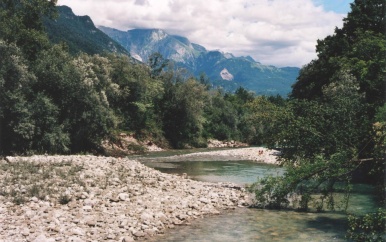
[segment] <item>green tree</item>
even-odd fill
[[[314,100],[320,98],[323,94],[322,89],[332,81],[334,75],[342,71],[348,70],[359,82],[360,92],[365,94],[366,102],[375,105],[371,107],[374,115],[374,108],[380,105],[384,102],[384,76],[386,72],[385,54],[386,52],[386,34],[385,30],[386,26],[385,9],[386,3],[382,0],[367,1],[361,0],[356,0],[351,5],[351,11],[344,20],[343,29],[336,28],[334,35],[329,36],[322,40],[318,40],[316,50],[318,54],[318,58],[312,61],[301,70],[297,81],[293,86],[293,90],[291,96],[300,99]]]
[[[336,188],[335,184],[339,182],[347,184],[344,189],[347,195],[350,191],[350,183],[354,171],[360,171],[364,174],[376,174],[378,181],[384,181],[384,172],[378,172],[385,168],[384,152],[379,151],[383,141],[382,123],[374,123],[374,118],[377,110],[381,110],[385,103],[384,94],[385,56],[385,2],[380,0],[370,1],[364,1],[356,0],[352,5],[352,10],[345,19],[343,29],[335,29],[335,34],[319,41],[317,47],[318,58],[307,65],[301,71],[298,80],[293,87],[292,98],[286,107],[287,111],[280,115],[278,125],[282,127],[274,135],[279,144],[284,150],[282,165],[286,166],[287,172],[281,177],[271,177],[261,180],[257,185],[256,195],[261,206],[281,207],[297,200],[298,204],[291,204],[301,209],[308,209],[309,202],[313,200],[317,209],[322,209],[325,203],[332,208],[334,204],[332,193]],[[320,194],[320,198],[315,198],[314,194]],[[384,183],[381,190],[384,194]],[[369,175],[366,181],[371,181]]]
[[[23,53],[28,60],[34,60],[38,52],[43,49],[49,47],[49,41],[43,29],[43,25],[42,23],[43,17],[48,17],[52,18],[56,16],[56,6],[57,0],[32,0],[28,1],[20,0],[0,0],[0,39],[2,39],[9,43],[16,43],[21,48]]]
[[[240,138],[238,127],[240,121],[236,107],[229,100],[225,100],[224,95],[220,90],[216,90],[210,96],[208,104],[205,107],[205,121],[204,125],[206,136],[209,138],[214,138],[220,140],[239,140]]]
[[[36,80],[35,76],[29,72],[25,59],[22,56],[21,50],[13,44],[8,44],[3,41],[0,41],[0,119],[0,153],[6,154],[15,153],[21,153],[30,149],[32,138],[34,134],[34,122],[31,117],[32,113],[28,106],[29,97],[31,93],[30,87]]]
[[[167,67],[169,61],[165,59],[164,58],[159,52],[155,52],[149,56],[148,64],[151,70],[151,77],[154,78],[159,76],[165,67]]]
[[[169,82],[165,84],[165,91],[163,99],[162,98],[160,109],[163,116],[163,129],[166,137],[170,142],[173,147],[182,148],[190,145],[195,146],[205,146],[206,142],[202,139],[203,131],[203,125],[205,121],[204,116],[204,108],[208,98],[208,94],[204,85],[200,84],[194,79],[189,79],[186,81],[180,81],[175,83]]]
[[[64,131],[64,125],[58,124],[59,108],[53,104],[52,100],[41,93],[38,93],[30,106],[33,113],[31,117],[34,122],[35,127],[32,145],[31,149],[39,153],[47,153],[54,154],[67,153],[70,151],[69,147],[70,143],[70,139],[69,134]]]
[[[384,208],[374,213],[368,214],[362,217],[352,216],[354,215],[349,215],[349,227],[347,235],[348,239],[359,242],[363,241],[376,242],[381,242],[385,240],[385,234],[386,212]]]
[[[371,131],[371,127],[367,113],[367,106],[364,101],[364,96],[358,92],[359,86],[354,77],[346,72],[336,76],[334,81],[323,89],[323,100],[317,101],[292,100],[287,107],[290,110],[281,110],[274,115],[269,114],[268,124],[276,124],[278,128],[274,129],[270,134],[284,150],[284,154],[282,158],[282,164],[288,169],[283,177],[262,179],[263,189],[256,192],[261,206],[276,207],[289,205],[289,194],[298,194],[292,200],[299,200],[299,204],[293,204],[296,208],[307,209],[312,194],[321,193],[319,198],[315,198],[313,202],[322,208],[324,203],[332,206],[334,186],[337,182],[350,183],[352,172],[362,166],[361,160],[368,155],[367,147],[370,142],[368,135]],[[276,116],[276,122],[270,120]]]
[[[63,126],[59,125],[57,121],[58,108],[41,92],[34,93],[34,87],[39,82],[35,75],[31,73],[28,63],[23,57],[21,50],[13,44],[7,44],[3,41],[0,41],[0,50],[2,58],[0,62],[0,134],[0,153],[9,154],[26,154],[36,152],[47,152],[58,153],[67,152],[69,143],[68,134],[63,131]]]
[[[136,132],[138,136],[148,136],[152,135],[154,139],[161,138],[162,134],[162,124],[156,110],[160,99],[162,98],[163,92],[162,82],[160,79],[151,77],[150,69],[144,65],[132,63],[128,57],[110,56],[112,66],[111,77],[114,84],[118,85],[118,93],[111,96],[112,104],[116,113],[120,116],[121,122],[119,127],[123,130],[132,131]]]
[[[253,101],[249,102],[245,105],[246,110],[247,110],[243,120],[243,124],[244,128],[248,128],[248,132],[244,132],[248,143],[261,145],[262,144],[269,145],[267,144],[275,145],[276,140],[272,139],[277,132],[279,127],[282,128],[284,127],[280,126],[279,120],[284,114],[286,110],[276,105],[271,102],[267,98],[263,96],[258,96]]]
[[[58,115],[58,125],[63,126],[64,131],[70,135],[71,149],[73,152],[95,149],[101,144],[102,139],[106,138],[115,127],[116,123],[115,115],[109,106],[109,101],[106,95],[108,89],[113,88],[108,78],[108,67],[103,66],[106,60],[97,56],[93,58],[90,57],[80,56],[74,59],[60,46],[55,46],[47,50],[41,52],[34,66],[35,71],[38,81],[33,87],[36,92],[44,92],[45,96],[50,99],[55,106],[59,108]]]

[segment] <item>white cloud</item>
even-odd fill
[[[332,34],[336,26],[340,27],[344,16],[331,11],[327,12],[320,6],[316,6],[313,0],[192,0],[59,0],[57,4],[70,6],[76,15],[89,15],[97,25],[102,25],[123,30],[135,28],[158,28],[166,30],[169,34],[177,34],[187,37],[193,42],[204,46],[209,49],[218,49],[225,52],[231,52],[237,56],[244,55],[249,55],[261,63],[282,66],[301,66],[309,62],[316,57],[315,50],[316,41]]]

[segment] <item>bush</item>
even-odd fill
[[[363,217],[359,217],[351,215],[348,217],[349,227],[346,237],[355,241],[360,241],[377,242],[386,241],[385,227],[386,209],[380,209],[376,212],[367,214]]]

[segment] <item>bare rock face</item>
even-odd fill
[[[231,81],[235,78],[234,77],[225,67],[220,73],[220,75],[223,80]]]
[[[132,241],[154,236],[164,232],[167,228],[172,228],[208,214],[218,214],[225,209],[231,209],[241,206],[248,206],[252,196],[239,187],[233,184],[219,184],[194,181],[184,177],[165,174],[145,166],[136,161],[106,157],[84,156],[34,156],[30,157],[8,157],[6,161],[0,161],[0,241],[27,241],[38,242],[71,241],[75,242],[90,241]]]

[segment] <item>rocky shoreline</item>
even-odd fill
[[[227,209],[252,205],[252,195],[248,193],[241,187],[234,184],[224,183],[209,183],[190,180],[183,176],[165,174],[147,167],[136,161],[109,157],[83,156],[33,156],[31,157],[9,157],[5,160],[0,160],[0,241],[24,241],[39,242],[70,241],[74,242],[91,241],[128,241],[141,240],[161,234],[166,230],[179,225],[188,224],[191,220],[214,214],[218,214]]]
[[[263,147],[249,147],[245,148],[230,149],[211,151],[192,153],[190,154],[178,155],[178,157],[183,159],[185,158],[192,159],[190,158],[200,159],[204,159],[216,157],[221,160],[221,159],[226,160],[249,160],[261,163],[272,164],[279,164],[280,151],[272,149],[268,149]],[[169,157],[172,158],[174,157]]]

